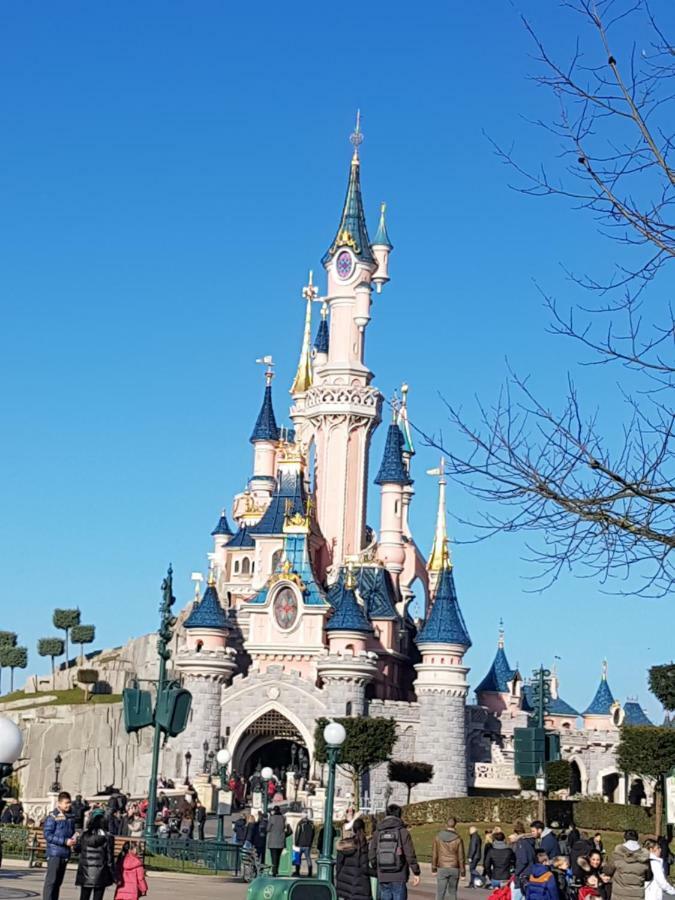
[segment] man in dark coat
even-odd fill
[[[378,825],[369,847],[369,863],[372,871],[376,872],[379,889],[380,900],[407,900],[407,883],[412,872],[412,885],[417,886],[420,881],[420,870],[411,836],[401,817],[401,807],[392,803],[386,810],[386,816]]]
[[[61,792],[57,799],[57,808],[47,816],[44,825],[44,834],[46,845],[46,856],[47,866],[45,880],[43,888],[43,900],[59,900],[59,894],[65,873],[68,860],[76,843],[75,832],[75,823],[70,815],[71,805],[71,795],[66,792]]]
[[[89,804],[83,799],[81,794],[77,794],[75,799],[72,804],[71,813],[74,820],[76,829],[81,830],[84,828],[84,821],[86,812],[88,812],[90,808]]]
[[[308,873],[308,877],[312,877],[313,872],[311,850],[315,834],[315,827],[305,810],[302,816],[296,827],[294,837],[294,845],[299,851],[299,857],[295,866],[295,875],[299,878],[303,857],[307,860]]]
[[[198,829],[198,839],[202,841],[205,840],[205,827],[207,815],[205,806],[199,801],[197,800],[195,810],[195,819]]]
[[[481,861],[482,849],[482,840],[479,831],[474,825],[469,828],[469,840],[467,856],[469,871],[469,882],[468,887],[475,888],[474,880],[480,877],[477,868]]]

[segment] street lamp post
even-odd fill
[[[220,795],[225,789],[227,782],[227,767],[231,759],[231,752],[226,748],[221,748],[216,755],[216,759],[219,769],[220,785],[218,807],[218,819],[216,840],[221,843],[224,842],[224,815],[221,811]]]
[[[4,783],[5,779],[9,778],[13,771],[13,764],[19,759],[23,744],[23,737],[17,725],[9,718],[0,715],[0,800],[9,792]]]
[[[202,770],[203,774],[208,774],[208,760],[209,744],[208,740],[205,740],[202,745],[203,753],[203,761]]]
[[[263,813],[268,814],[269,801],[268,786],[270,781],[273,779],[274,775],[273,770],[268,765],[261,770],[261,776],[263,780]]]
[[[189,772],[192,756],[191,751],[187,750],[184,756],[185,760],[185,779],[184,783],[186,786],[189,785]]]
[[[208,754],[208,773],[210,777],[213,776],[214,772],[215,751],[210,750]]]
[[[169,646],[176,620],[171,613],[171,608],[175,602],[175,597],[172,590],[172,581],[173,571],[170,565],[166,577],[162,583],[162,601],[160,605],[160,627],[158,633],[157,651],[159,658],[159,669],[157,683],[157,699],[161,696],[165,688],[167,679],[166,675],[167,663],[171,655]],[[151,770],[148,792],[148,807],[146,813],[145,839],[154,837],[157,807],[157,780],[162,732],[159,724],[155,721],[152,753]]]
[[[333,816],[336,766],[340,755],[341,748],[346,738],[346,730],[340,723],[330,722],[325,728],[323,734],[327,748],[328,766],[328,777],[325,800],[323,832],[323,843],[320,856],[317,862],[317,876],[319,880],[332,883],[334,867],[333,850]]]
[[[59,792],[61,789],[59,778],[62,761],[62,757],[58,751],[54,759],[54,781],[52,787],[52,792]]]
[[[535,785],[538,796],[538,816],[541,821],[545,821],[545,804],[544,800],[547,789],[547,779],[546,774],[542,766],[540,766],[535,779]]]

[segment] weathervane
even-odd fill
[[[319,293],[319,289],[313,282],[313,270],[309,269],[309,273],[308,284],[302,288],[302,295],[305,300],[312,301],[316,300]]]
[[[272,355],[267,355],[260,358],[256,359],[256,363],[267,367],[265,373],[266,385],[270,385],[274,376],[274,363]]]
[[[355,130],[350,136],[350,141],[354,147],[353,161],[357,162],[359,158],[358,153],[358,149],[363,140],[363,133],[361,132],[360,121],[360,109],[357,109]]]

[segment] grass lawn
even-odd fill
[[[62,705],[77,705],[87,703],[99,704],[116,703],[121,702],[121,694],[99,694],[85,695],[83,688],[75,687],[68,690],[59,690],[29,694],[19,690],[0,696],[0,704],[21,700],[31,700],[31,703],[27,703],[17,708],[17,710],[49,705],[53,706]],[[45,698],[54,697],[52,701]]]
[[[435,836],[444,825],[436,823],[426,823],[424,824],[410,827],[410,832],[412,836],[418,859],[422,862],[430,862],[432,842]],[[476,825],[483,840],[486,829],[494,827],[494,823],[461,823],[457,826],[457,830],[464,841],[466,849],[468,846],[469,834],[468,830],[471,824]],[[610,851],[623,841],[623,834],[605,830],[602,834],[605,850]],[[513,830],[513,823],[500,823],[502,829],[507,837]]]

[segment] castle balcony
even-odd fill
[[[514,774],[513,763],[505,762],[494,763],[479,762],[468,765],[468,786],[475,789],[506,790],[520,790],[519,778]]]

